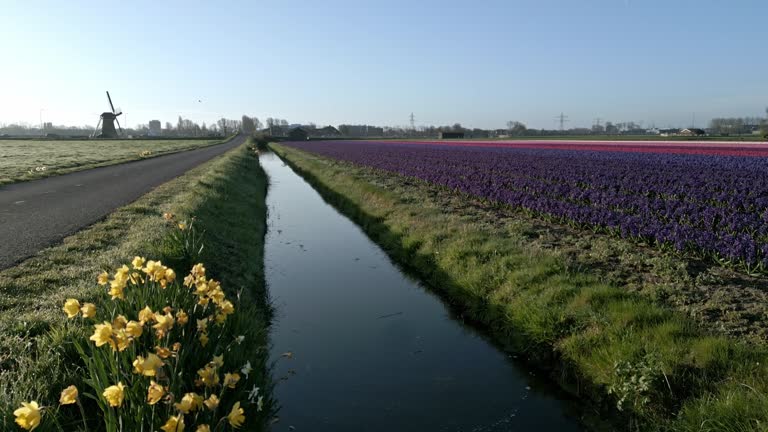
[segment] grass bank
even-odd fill
[[[613,429],[676,431],[765,431],[768,420],[768,352],[764,345],[753,345],[703,329],[696,321],[646,295],[623,288],[615,278],[603,277],[611,271],[594,271],[576,255],[563,254],[555,247],[543,247],[535,241],[538,232],[558,229],[543,222],[537,228],[524,219],[494,217],[492,212],[479,211],[473,201],[447,190],[412,179],[322,158],[281,145],[272,145],[276,152],[317,188],[326,199],[359,224],[394,260],[418,275],[470,319],[482,323],[507,350],[525,353],[534,365],[548,365],[553,378],[613,420]]]
[[[227,139],[215,139],[143,140],[0,140],[0,185],[30,180],[115,164],[213,145],[227,141]]]
[[[269,387],[266,366],[266,328],[270,314],[267,305],[263,274],[263,239],[265,231],[267,179],[251,147],[241,146],[188,172],[184,175],[157,188],[130,205],[118,209],[104,220],[64,240],[62,244],[47,249],[17,266],[0,272],[0,393],[4,395],[0,403],[0,430],[15,430],[12,413],[23,401],[36,400],[46,404],[55,404],[63,387],[80,380],[83,367],[71,341],[86,338],[94,329],[89,325],[65,324],[66,318],[61,309],[66,298],[77,298],[82,302],[109,303],[105,290],[97,286],[95,278],[101,271],[110,270],[138,255],[160,260],[172,266],[188,266],[178,242],[168,240],[172,230],[162,216],[164,212],[174,213],[179,220],[195,218],[195,225],[202,234],[204,247],[198,258],[206,264],[209,276],[220,281],[229,298],[239,297],[245,317],[236,323],[240,330],[249,335],[249,355],[256,381],[263,389]],[[181,278],[189,268],[177,268]]]

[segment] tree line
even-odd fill
[[[734,135],[751,134],[761,127],[765,133],[768,121],[768,120],[758,117],[733,117],[731,118],[713,118],[710,122],[709,127],[713,133],[724,135]],[[765,112],[768,116],[768,107]]]

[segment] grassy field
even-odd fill
[[[219,139],[196,139],[194,140],[85,140],[81,141],[71,140],[0,140],[0,185],[50,176],[119,163],[217,144],[225,140]]]
[[[577,231],[506,208],[489,208],[468,197],[415,180],[317,157],[277,144],[273,148],[321,192],[327,200],[353,219],[402,266],[415,273],[466,317],[486,327],[502,345],[512,352],[524,353],[534,366],[547,365],[552,378],[589,402],[599,416],[612,418],[611,430],[710,431],[761,431],[768,425],[768,354],[763,330],[766,313],[765,304],[729,323],[722,319],[729,310],[737,311],[737,299],[721,295],[720,287],[733,283],[732,294],[756,281],[740,279],[726,269],[713,269],[683,257],[592,233]],[[722,313],[698,313],[718,302]],[[754,328],[741,326],[746,318],[753,321]]]
[[[181,259],[178,244],[168,240],[173,228],[161,217],[165,211],[175,214],[178,220],[194,217],[197,230],[202,231],[204,247],[200,259],[205,263],[210,275],[220,281],[228,296],[239,298],[244,318],[235,323],[235,330],[249,335],[248,355],[254,369],[252,373],[260,387],[265,390],[270,387],[266,361],[266,327],[271,313],[267,305],[263,274],[263,239],[266,227],[265,201],[267,180],[251,148],[241,146],[159,187],[130,205],[120,208],[104,220],[64,240],[63,244],[49,248],[15,267],[0,272],[0,394],[0,430],[14,430],[12,411],[23,401],[36,400],[46,405],[55,405],[60,390],[68,384],[78,381],[82,367],[70,341],[87,336],[94,330],[67,321],[61,309],[66,298],[75,298],[100,304],[109,301],[105,291],[96,285],[95,276],[103,270],[112,269],[138,255],[150,257],[178,267],[180,274],[187,264]],[[249,416],[250,430],[259,430],[266,420],[268,409],[261,414]]]

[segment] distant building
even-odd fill
[[[464,132],[439,132],[438,137],[440,139],[461,139],[465,138],[465,136]]]
[[[702,136],[706,135],[706,133],[703,129],[695,128],[686,128],[679,131],[678,135],[683,136]]]
[[[148,124],[148,136],[154,137],[159,136],[162,134],[162,129],[161,122],[158,120],[150,120]]]
[[[308,132],[304,129],[300,127],[296,127],[296,128],[291,129],[288,134],[288,138],[293,141],[304,141],[308,139]]]
[[[309,135],[313,137],[322,138],[332,138],[342,136],[339,130],[332,126],[327,126],[322,128],[316,129],[309,131]]]
[[[670,136],[678,135],[680,133],[680,129],[675,128],[671,128],[669,129],[658,129],[658,134],[665,137]]]
[[[469,131],[465,132],[464,138],[482,139],[489,138],[490,136],[489,132],[485,130],[475,129],[471,130],[473,131]]]

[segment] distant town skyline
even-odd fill
[[[243,113],[260,118],[279,117],[297,123],[409,126],[412,111],[417,126],[454,124],[485,129],[504,128],[507,121],[519,121],[531,128],[557,129],[559,113],[569,116],[565,127],[590,127],[596,120],[641,123],[646,127],[692,127],[706,127],[712,117],[761,117],[768,102],[768,57],[763,54],[768,32],[763,21],[768,14],[768,4],[758,0],[726,2],[596,0],[576,3],[564,0],[467,2],[445,1],[404,2],[399,0],[375,5],[347,1],[311,2],[296,1],[273,4],[240,1],[196,5],[180,2],[105,3],[96,8],[89,2],[38,2],[34,8],[22,2],[6,3],[0,21],[4,66],[0,71],[0,123],[95,125],[99,114],[109,108],[103,91],[108,90],[125,113],[121,120],[131,127],[154,119],[174,123],[178,116],[209,124],[222,117],[237,118]]]

